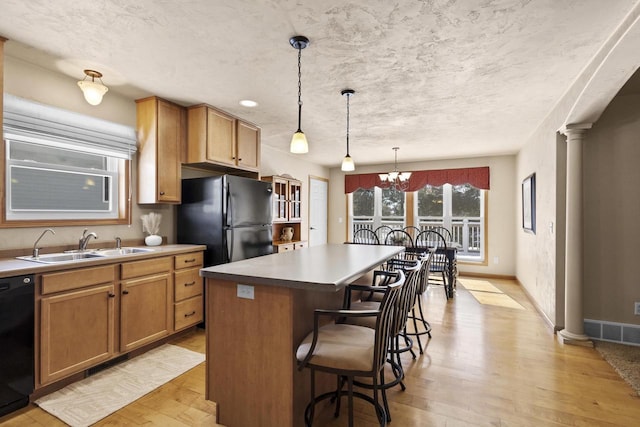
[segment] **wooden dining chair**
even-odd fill
[[[394,274],[394,281],[378,289],[384,292],[383,300],[375,310],[329,310],[315,309],[314,314],[314,330],[305,337],[297,348],[296,355],[299,370],[310,369],[311,375],[310,381],[311,399],[305,410],[305,426],[312,426],[315,404],[322,400],[330,398],[337,398],[335,417],[339,416],[341,397],[348,396],[348,427],[353,427],[353,397],[361,398],[374,406],[380,426],[386,426],[387,414],[384,407],[388,407],[385,389],[379,386],[385,383],[383,367],[387,358],[391,329],[392,318],[397,299],[405,283],[405,276],[401,270]],[[336,375],[338,389],[315,397],[315,371]],[[359,378],[368,377],[372,383],[372,396],[353,390],[355,377]],[[346,319],[369,317],[374,319],[375,329],[342,322]],[[326,317],[335,319],[339,322],[325,324]],[[379,404],[379,394],[381,394],[384,405]],[[346,382],[347,390],[343,390]]]
[[[380,244],[378,237],[374,231],[370,229],[360,229],[354,232],[353,239],[353,243],[364,244]]]
[[[390,227],[385,225],[381,225],[383,226],[380,226],[374,230],[379,239],[380,243],[384,244],[387,236],[387,235],[394,230]]]
[[[399,230],[395,229],[388,233],[384,241],[384,245],[390,245],[410,247],[414,247],[414,241],[410,234],[403,230]]]
[[[417,236],[421,231],[421,229],[415,226],[407,226],[403,228],[403,231],[406,231],[412,238],[414,242]]]
[[[439,233],[444,237],[446,242],[450,243],[453,242],[453,236],[450,230],[443,226],[436,226],[429,229]]]

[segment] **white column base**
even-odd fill
[[[593,341],[590,340],[589,337],[583,334],[576,334],[569,332],[565,329],[564,329],[557,332],[557,338],[560,343],[570,345],[575,345],[593,348],[594,346]]]

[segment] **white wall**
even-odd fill
[[[108,92],[99,106],[92,106],[86,103],[76,80],[11,57],[5,54],[4,69],[4,91],[13,95],[110,121],[134,127],[136,122],[136,109],[134,100],[123,97],[112,91]],[[168,238],[169,242],[175,242],[174,219],[174,207],[165,205],[138,206],[135,202],[135,192],[136,168],[134,157],[132,166],[134,185],[132,225],[98,226],[89,226],[90,230],[98,234],[100,242],[114,242],[116,235],[124,240],[144,239],[140,216],[151,211],[159,213],[163,216],[160,233]],[[0,249],[31,248],[42,231],[43,227],[23,228],[0,229]],[[41,242],[43,246],[76,245],[84,227],[54,227],[56,236],[46,236]]]
[[[488,192],[487,226],[486,239],[488,243],[487,260],[487,265],[481,265],[477,263],[459,263],[459,271],[464,272],[490,275],[509,276],[515,276],[515,261],[514,232],[516,225],[515,220],[515,156],[497,156],[490,157],[410,163],[399,164],[398,169],[406,171],[489,166],[490,170],[490,184],[491,188]],[[329,213],[329,241],[333,243],[340,243],[347,240],[347,198],[344,192],[344,174],[339,168],[331,169],[331,179],[329,187],[330,208]],[[394,164],[357,167],[355,173],[372,173],[393,170]],[[497,256],[498,263],[493,262]]]

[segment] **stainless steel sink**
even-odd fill
[[[124,247],[117,249],[101,249],[94,252],[103,256],[115,256],[132,254],[153,252],[154,250],[149,248],[131,247]]]
[[[79,251],[75,250],[62,253],[56,253],[40,255],[38,257],[28,256],[21,256],[16,258],[18,259],[41,263],[54,264],[74,262],[90,259],[103,258],[114,256],[120,256],[133,254],[153,252],[154,250],[149,248],[129,247],[124,247],[119,249],[105,249],[86,251]]]
[[[71,262],[89,259],[101,258],[105,257],[95,252],[78,252],[76,253],[57,253],[40,255],[37,257],[30,256],[26,256],[16,257],[19,259],[35,262],[53,264]]]

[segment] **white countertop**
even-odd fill
[[[210,279],[233,281],[242,284],[257,285],[268,285],[311,290],[336,291],[404,250],[402,246],[335,244],[329,244],[269,255],[201,269],[201,276]]]

